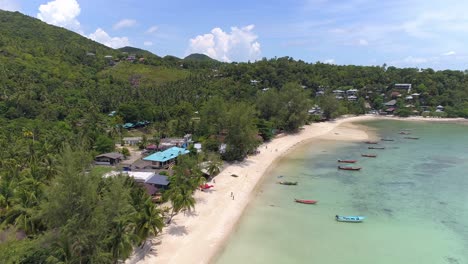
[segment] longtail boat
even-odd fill
[[[342,166],[338,166],[338,169],[342,170],[346,170],[357,171],[361,170],[361,167],[350,167]]]
[[[281,181],[277,182],[278,184],[285,185],[296,185],[299,183],[297,182],[284,181]]]
[[[394,141],[394,139],[389,139],[383,138],[380,140],[385,141]]]
[[[361,222],[366,218],[363,216],[344,216],[336,215],[335,218],[337,221],[342,222],[352,222],[357,223]]]
[[[361,154],[362,157],[365,157],[374,158],[378,156],[375,154]]]
[[[385,149],[385,147],[368,147],[368,149]]]
[[[378,144],[378,142],[376,141],[366,141],[363,143],[370,144]]]
[[[343,163],[355,163],[358,161],[356,160],[342,160],[340,159],[336,162]]]
[[[296,204],[297,203],[308,204],[315,204],[319,201],[313,200],[307,200],[299,199],[295,199]]]
[[[406,139],[411,139],[416,140],[420,138],[416,137],[403,137]]]

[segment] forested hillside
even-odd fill
[[[142,134],[156,142],[162,138],[192,134],[195,140],[202,143],[204,152],[211,154],[202,157],[192,153],[192,160],[181,161],[175,169],[172,187],[167,197],[184,197],[175,202],[172,213],[194,206],[190,196],[198,185],[202,174],[196,169],[197,161],[216,160],[220,149],[223,160],[241,160],[253,152],[263,140],[269,140],[278,131],[293,133],[306,123],[350,113],[363,114],[372,109],[389,112],[384,103],[395,99],[395,115],[423,114],[468,118],[468,81],[466,72],[380,66],[343,66],[299,61],[289,57],[266,59],[251,63],[221,63],[199,53],[183,59],[171,56],[160,57],[143,50],[129,47],[118,50],[112,49],[64,29],[49,25],[25,15],[0,10],[0,138],[0,259],[10,263],[109,263],[128,257],[133,247],[140,245],[151,235],[157,234],[164,225],[162,212],[152,204],[147,194],[127,178],[104,178],[91,165],[91,158],[103,151],[112,151],[123,135]],[[408,100],[408,92],[395,92],[395,83],[411,84],[418,97]],[[122,126],[125,122],[147,121],[150,125],[137,130],[126,130]],[[356,98],[338,98],[333,90],[355,90]],[[307,112],[316,104],[322,108],[318,115],[311,115]],[[435,112],[438,105],[445,107],[443,112]]]

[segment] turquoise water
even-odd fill
[[[219,264],[244,263],[345,263],[349,264],[402,263],[442,263],[459,264],[468,263],[468,125],[384,121],[365,123],[381,137],[394,138],[395,142],[380,142],[386,150],[368,150],[366,144],[320,141],[303,146],[279,162],[277,167],[265,177],[258,189],[257,196],[247,209],[238,226],[215,262]],[[337,159],[359,159],[357,165],[362,167],[361,172],[336,170]],[[335,214],[346,215],[363,215],[367,217],[363,223],[341,223],[334,220]],[[293,203],[294,198],[320,200],[316,206]],[[421,138],[418,140],[409,140],[398,134],[399,129],[411,129],[411,136]],[[285,186],[275,183],[279,180],[299,181],[299,186]],[[377,158],[361,158],[360,153],[377,153]]]

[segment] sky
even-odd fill
[[[110,47],[132,46],[148,50],[160,56],[170,55],[184,57],[192,53],[202,53],[221,61],[253,61],[261,59],[287,56],[313,63],[318,61],[337,65],[385,65],[389,66],[463,70],[468,69],[468,16],[464,15],[468,7],[468,1],[452,0],[389,0],[385,1],[371,0],[244,0],[228,1],[200,0],[196,1],[178,0],[16,0],[0,0],[0,9],[19,12],[42,20],[50,24],[66,28]]]

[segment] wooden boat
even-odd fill
[[[284,181],[281,181],[277,182],[278,184],[285,185],[296,185],[299,183],[297,182]]]
[[[358,161],[356,160],[342,160],[340,159],[336,162],[343,163],[355,163]]]
[[[378,142],[374,141],[366,141],[363,143],[370,144],[378,144]]]
[[[410,139],[417,140],[420,138],[416,137],[404,137],[406,139]]]
[[[363,216],[344,216],[336,215],[335,218],[337,221],[342,222],[352,222],[357,223],[361,222],[366,218]]]
[[[315,204],[319,201],[313,200],[307,200],[299,199],[295,199],[296,204],[297,203],[310,204]]]
[[[400,131],[399,134],[406,135],[412,134],[410,132]]]
[[[368,147],[368,149],[385,149],[385,147]]]
[[[378,156],[375,154],[361,154],[362,157],[365,157],[374,158]]]
[[[361,170],[361,167],[350,167],[342,166],[338,166],[338,169],[342,170],[346,170],[357,171]]]
[[[385,141],[394,141],[394,139],[387,139],[383,138],[380,140]]]

